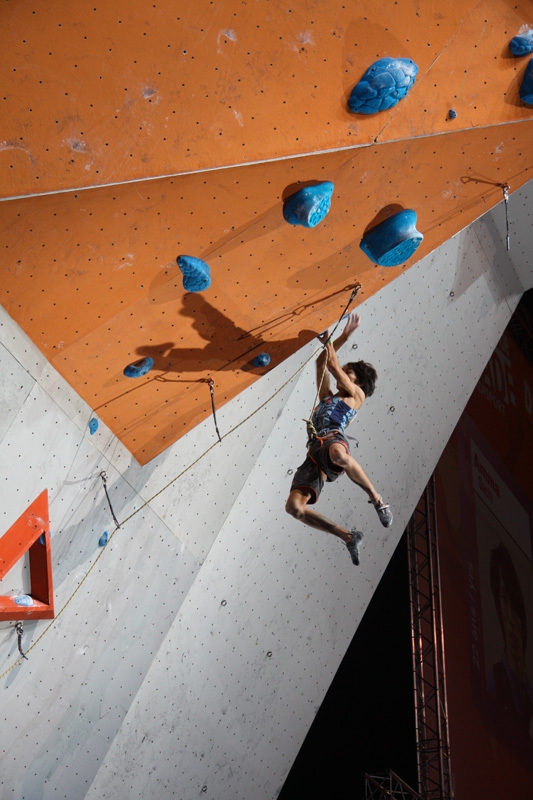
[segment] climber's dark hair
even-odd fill
[[[371,396],[374,392],[377,379],[377,373],[375,369],[371,364],[361,360],[353,362],[349,362],[346,366],[352,369],[356,376],[358,385],[360,385],[366,397]]]

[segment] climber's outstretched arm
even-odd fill
[[[319,389],[319,400],[332,394],[328,369],[328,352],[326,347],[317,358],[316,365],[317,385]],[[359,315],[355,312],[351,312],[348,317],[344,330],[332,343],[335,352],[346,343],[354,331],[359,327],[360,321]],[[319,338],[325,344],[329,340],[329,331]]]

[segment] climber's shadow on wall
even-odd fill
[[[203,347],[178,346],[173,342],[138,346],[135,353],[142,358],[149,356],[154,359],[153,370],[165,373],[183,373],[241,369],[252,370],[251,362],[260,349],[267,350],[273,356],[277,353],[284,357],[300,348],[315,336],[316,332],[305,329],[299,331],[296,337],[273,342],[265,342],[260,333],[249,332],[235,324],[235,322],[206,300],[204,296],[198,293],[187,293],[183,297],[180,315],[190,320],[192,331],[206,342]],[[272,358],[273,364],[278,363],[278,358]]]

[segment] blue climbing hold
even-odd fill
[[[375,62],[366,71],[353,89],[348,102],[349,110],[354,113],[373,114],[391,108],[404,98],[415,81],[418,71],[418,67],[411,59],[386,57]]]
[[[403,263],[416,251],[423,239],[423,235],[416,229],[417,216],[415,211],[407,209],[399,212],[388,218],[364,235],[360,245],[361,249],[378,265],[388,267],[396,266]]]
[[[89,423],[89,428],[91,436],[95,433],[98,428],[99,423],[97,419],[96,418],[92,418]]]
[[[457,112],[454,110],[456,109],[450,109],[448,113],[448,115],[450,119],[455,119],[457,116]]]
[[[210,269],[207,263],[193,256],[181,255],[177,259],[177,263],[183,274],[183,285],[186,291],[197,292],[207,289],[211,284]]]
[[[525,33],[516,35],[509,43],[509,48],[512,54],[517,57],[527,55],[533,53],[533,29],[528,29]]]
[[[528,63],[522,82],[520,92],[520,97],[523,102],[530,105],[533,105],[533,57]]]
[[[104,532],[100,538],[98,543],[100,547],[102,547],[106,545],[108,541],[109,537],[108,531],[104,531]]]
[[[270,365],[270,356],[266,353],[261,353],[254,358],[253,361],[254,366],[258,367],[262,367]]]
[[[19,605],[28,607],[33,606],[34,602],[31,596],[24,594],[22,594],[15,597],[14,598],[15,603]]]
[[[289,223],[295,225],[301,225],[308,228],[314,227],[325,218],[329,211],[331,206],[331,199],[334,188],[334,184],[328,180],[312,186],[304,187],[288,198],[284,203],[283,212],[284,219]]]
[[[154,359],[150,357],[143,358],[144,359],[128,365],[123,372],[126,377],[135,378],[142,377],[151,370],[154,364]]]

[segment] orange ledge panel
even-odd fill
[[[29,594],[33,601],[33,606],[23,606],[16,603],[13,596],[0,596],[0,620],[43,619],[54,618],[53,588],[49,522],[48,493],[45,489],[3,536],[0,540],[0,581],[15,564],[28,552],[31,586]]]

